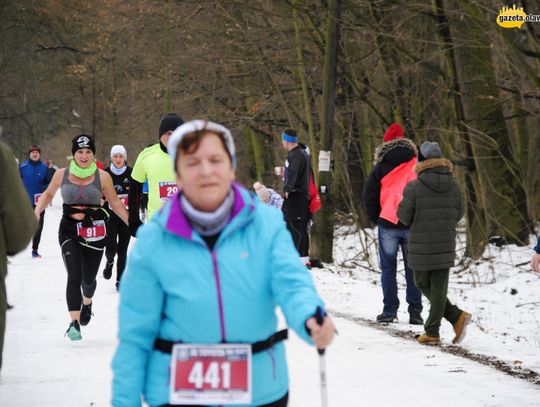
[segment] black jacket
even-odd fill
[[[288,152],[287,159],[285,165],[284,192],[288,194],[288,198],[284,197],[283,211],[286,221],[307,221],[309,218],[309,185],[310,167],[309,158],[301,146],[297,146]]]
[[[397,225],[379,217],[381,210],[380,198],[381,190],[381,182],[384,177],[398,166],[409,161],[419,154],[415,145],[410,139],[400,138],[381,144],[377,149],[375,153],[375,164],[366,181],[363,192],[364,208],[369,219],[375,224],[379,224],[385,227],[392,228],[407,228],[399,221]]]

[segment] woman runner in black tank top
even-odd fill
[[[126,265],[127,252],[131,236],[127,225],[115,214],[111,212],[111,217],[108,223],[107,232],[106,245],[105,249],[106,265],[103,271],[103,276],[106,280],[111,279],[115,256],[117,256],[116,273],[116,289],[118,290],[120,280]],[[132,169],[126,165],[127,153],[123,145],[114,145],[111,149],[111,164],[104,169],[111,176],[115,191],[123,204],[128,208],[128,203],[129,181]],[[109,209],[108,202],[105,202],[104,208]]]
[[[104,194],[111,208],[125,224],[128,220],[128,212],[115,193],[110,175],[96,167],[95,156],[95,143],[93,137],[86,135],[78,135],[72,141],[72,153],[74,158],[69,167],[59,169],[54,175],[48,187],[41,196],[35,208],[35,213],[38,218],[45,207],[51,203],[58,189],[61,188],[62,196],[64,201],[62,218],[59,229],[59,241],[67,274],[66,299],[71,322],[65,334],[72,340],[81,340],[80,325],[88,324],[92,315],[92,300],[96,287],[96,278],[105,245],[106,223],[110,215],[101,205],[101,198]]]

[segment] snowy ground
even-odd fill
[[[372,320],[381,311],[381,295],[377,272],[367,269],[377,269],[375,247],[369,247],[372,265],[363,258],[358,235],[347,235],[341,229],[336,239],[336,262],[334,266],[313,271],[316,282],[330,309],[343,317],[336,318],[339,335],[327,354],[329,405],[342,407],[375,406],[536,406],[540,405],[540,387],[465,358],[448,354],[437,347],[421,346],[414,341],[393,336],[360,321]],[[71,342],[62,336],[69,322],[65,304],[65,273],[56,237],[61,205],[57,204],[47,210],[41,250],[44,259],[32,260],[28,249],[11,260],[7,282],[9,302],[16,306],[8,314],[7,329],[0,389],[0,406],[84,407],[110,405],[111,359],[116,343],[117,294],[112,280],[106,281],[99,275],[92,322],[83,329],[83,341]],[[467,351],[496,357],[517,369],[530,369],[540,373],[540,278],[527,271],[527,265],[515,266],[530,260],[531,249],[490,249],[487,253],[492,259],[452,275],[449,295],[458,305],[474,314],[474,321],[463,344]],[[320,406],[317,352],[292,335],[287,345],[291,377],[291,407]],[[407,325],[406,306],[401,306],[400,322],[387,328],[421,333],[422,328]],[[453,336],[452,328],[446,322],[440,332],[447,345]],[[399,296],[404,299],[404,289]]]

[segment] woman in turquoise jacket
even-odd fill
[[[173,404],[191,405],[187,400],[216,400],[206,405],[231,404],[261,406],[286,406],[288,395],[288,374],[283,340],[286,335],[277,330],[276,306],[281,308],[289,326],[305,341],[324,349],[333,339],[334,327],[331,317],[322,318],[324,306],[314,287],[309,271],[302,264],[283,221],[281,212],[263,204],[253,194],[234,182],[236,164],[234,143],[230,133],[224,126],[196,119],[176,128],[169,142],[169,154],[173,157],[180,193],[171,198],[151,222],[140,229],[135,246],[129,256],[127,269],[120,286],[119,343],[113,362],[113,406],[141,406],[141,395],[150,406],[164,406]],[[249,356],[241,351],[225,361],[209,363],[202,359],[204,354],[222,355],[215,344],[249,344],[252,354],[249,392],[243,385],[242,377]],[[190,350],[172,350],[174,343],[182,343]],[[239,371],[228,368],[242,365]]]

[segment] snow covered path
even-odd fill
[[[117,296],[113,280],[105,281],[99,274],[94,309],[94,317],[89,325],[82,330],[83,341],[71,342],[62,336],[69,322],[65,304],[65,273],[56,236],[60,213],[59,204],[47,209],[43,239],[40,251],[44,257],[39,260],[31,259],[29,249],[12,259],[7,280],[9,302],[16,306],[8,314],[4,361],[0,385],[0,407],[44,406],[67,407],[110,406],[111,371],[109,367],[116,343]],[[511,406],[540,406],[540,386],[523,381],[466,359],[442,352],[436,347],[423,346],[341,318],[335,318],[340,333],[327,355],[329,405],[333,407],[380,406]],[[303,343],[293,334],[287,345],[291,378],[291,399],[289,406],[320,406],[318,362],[316,351]],[[331,308],[341,313],[349,313],[351,304],[339,301],[339,292],[345,293],[343,278],[339,280],[326,270],[317,270],[315,275],[320,291],[331,303]],[[378,309],[380,299],[373,295],[373,304],[367,306],[369,312]]]

